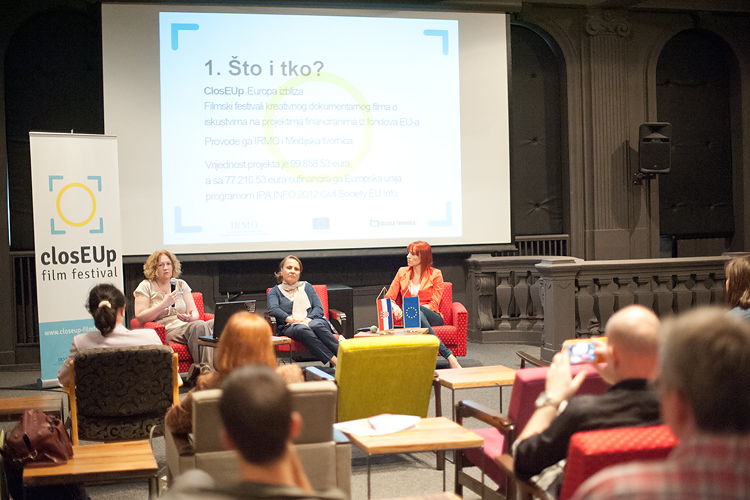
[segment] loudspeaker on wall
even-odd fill
[[[671,145],[672,127],[670,123],[661,122],[659,123],[642,123],[639,128],[639,170],[641,173],[656,174],[664,174],[670,172],[671,164]]]

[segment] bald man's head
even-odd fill
[[[638,305],[632,305],[621,309],[610,318],[605,327],[605,334],[616,362],[615,368],[619,380],[626,378],[647,378],[651,375],[656,364],[658,353],[658,333],[660,326],[660,322],[657,316],[648,308]]]

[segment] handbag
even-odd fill
[[[5,447],[2,453],[5,459],[19,465],[26,467],[49,465],[63,465],[73,456],[72,442],[61,420],[38,409],[25,409],[22,418],[16,425],[6,439]]]

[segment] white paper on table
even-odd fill
[[[341,422],[334,424],[334,428],[344,433],[365,436],[370,436],[390,434],[415,428],[421,419],[419,416],[405,415],[382,414],[375,416],[351,421]]]

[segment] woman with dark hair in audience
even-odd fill
[[[727,302],[731,309],[730,314],[734,314],[741,315],[750,321],[750,256],[743,256],[730,260],[725,267],[727,298]]]
[[[436,335],[431,327],[445,325],[439,310],[439,304],[442,297],[444,280],[440,270],[432,267],[432,253],[430,245],[423,241],[416,241],[409,244],[407,248],[407,266],[399,269],[387,292],[385,297],[391,299],[394,318],[399,320],[404,315],[397,302],[402,302],[403,297],[419,297],[420,309],[420,326],[428,329],[428,333]],[[440,341],[439,352],[448,362],[451,368],[462,368],[453,353]]]
[[[198,377],[196,387],[177,405],[173,405],[166,414],[165,423],[173,432],[188,433],[192,431],[192,393],[196,391],[219,388],[226,377],[236,368],[247,365],[266,365],[272,367],[287,384],[304,381],[300,367],[294,364],[278,365],[272,342],[272,334],[270,326],[265,319],[257,315],[242,311],[231,316],[220,336],[214,359],[215,372],[210,371],[207,367],[202,367],[202,374]]]
[[[134,307],[137,320],[142,325],[148,322],[156,322],[166,327],[166,341],[187,345],[192,357],[202,363],[211,365],[212,349],[205,349],[201,351],[198,346],[200,336],[213,336],[213,319],[204,322],[200,318],[192,294],[192,290],[184,280],[178,279],[181,272],[181,262],[167,250],[159,250],[150,255],[143,267],[145,278],[134,292],[135,302]],[[198,360],[199,351],[202,357]],[[174,288],[171,287],[174,279]]]
[[[293,255],[289,255],[282,260],[279,267],[279,271],[275,273],[278,285],[269,291],[267,305],[269,313],[275,317],[277,322],[277,334],[289,337],[300,342],[310,351],[313,356],[324,364],[330,362],[331,367],[337,363],[338,341],[334,336],[329,322],[325,317],[321,301],[311,284],[298,280],[303,269],[300,259]]]
[[[154,330],[149,329],[127,330],[123,324],[125,304],[125,297],[121,291],[111,284],[97,284],[90,291],[86,306],[93,318],[97,330],[77,335],[73,339],[69,355],[57,373],[58,380],[63,386],[68,384],[70,372],[70,363],[75,357],[78,352],[84,349],[95,348],[123,347],[145,345],[163,345]]]

